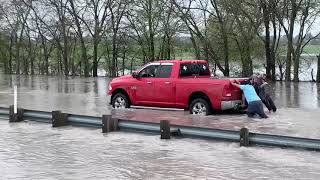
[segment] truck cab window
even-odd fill
[[[171,75],[172,69],[172,65],[161,65],[161,66],[159,74],[159,78],[169,78]]]
[[[139,77],[143,78],[148,77],[148,78],[152,77],[150,78],[156,77],[159,72],[159,65],[151,65],[144,68],[144,69],[139,72]]]
[[[180,69],[180,77],[197,76],[210,76],[210,72],[209,68],[207,64],[199,64],[194,63],[190,64],[181,64]]]

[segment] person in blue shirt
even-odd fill
[[[251,85],[241,85],[231,80],[232,81],[230,81],[232,85],[237,87],[241,89],[248,103],[248,109],[247,113],[248,117],[255,117],[253,116],[257,114],[262,118],[268,118],[263,109],[263,104],[261,100],[257,94],[253,86]]]

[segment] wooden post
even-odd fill
[[[161,139],[170,139],[171,137],[170,125],[170,121],[166,120],[161,120],[160,123],[160,127]]]
[[[118,119],[112,118],[112,115],[103,115],[102,118],[102,133],[108,133],[113,131],[117,131],[118,129]]]
[[[240,146],[248,147],[250,145],[249,138],[249,130],[246,128],[242,128],[240,131]]]
[[[52,127],[57,127],[64,126],[68,124],[67,122],[68,114],[63,113],[60,111],[52,111]]]
[[[23,121],[23,112],[24,112],[22,108],[18,108],[13,105],[12,104],[9,108],[9,122],[19,122]],[[16,113],[14,112],[16,111]],[[16,110],[15,109],[16,107]]]

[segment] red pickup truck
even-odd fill
[[[214,110],[223,110],[232,109],[238,106],[242,101],[242,96],[239,89],[231,85],[228,79],[224,80],[212,79],[207,61],[203,60],[166,60],[164,61],[158,61],[147,64],[139,71],[131,75],[119,77],[112,80],[109,86],[109,90],[108,94],[111,95],[111,100],[110,104],[116,109],[123,108],[128,108],[132,105],[137,106],[145,106],[171,108],[179,108],[189,110],[191,114],[209,115]]]

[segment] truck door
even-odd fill
[[[138,77],[135,82],[133,86],[130,88],[133,90],[135,98],[137,105],[150,105],[150,102],[154,101],[154,99],[155,91],[154,93],[155,86],[154,82],[159,70],[160,64],[160,63],[153,63],[148,65],[139,72]]]
[[[154,97],[156,101],[156,104],[162,107],[170,107],[175,105],[175,84],[174,79],[172,76],[173,63],[161,63],[159,74],[155,80],[155,95]]]

